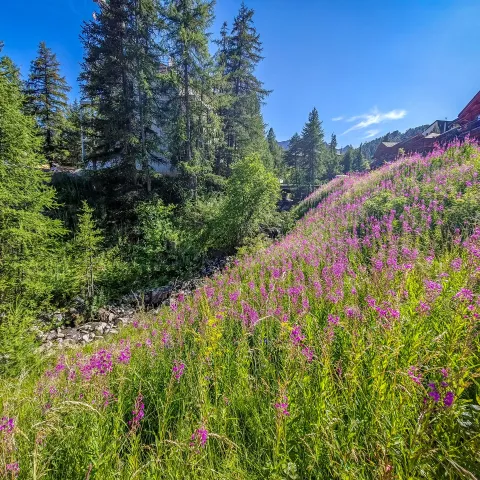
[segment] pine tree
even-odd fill
[[[103,162],[112,161],[124,170],[128,181],[135,183],[137,179],[137,165],[141,164],[149,188],[149,166],[152,161],[158,160],[156,153],[159,145],[159,134],[153,126],[158,115],[156,89],[159,84],[158,75],[164,50],[158,41],[160,25],[157,0],[99,0],[99,10],[92,21],[83,24],[81,38],[85,51],[80,78],[85,103],[90,104],[96,115],[91,127],[102,140],[96,147],[96,151],[91,158]]]
[[[279,175],[283,173],[284,167],[284,154],[283,150],[277,141],[275,133],[273,129],[274,128],[270,128],[267,137],[268,147],[272,158],[273,166],[274,171]]]
[[[43,141],[43,152],[46,158],[50,163],[59,162],[63,160],[58,140],[63,126],[63,120],[67,106],[68,99],[67,94],[70,90],[65,78],[60,75],[60,65],[54,53],[46,46],[45,42],[40,42],[37,57],[31,64],[30,73],[25,89],[26,98],[25,111],[34,116],[37,122]]]
[[[40,169],[44,159],[38,154],[41,144],[33,118],[23,113],[24,96],[21,91],[21,83],[18,70],[8,57],[0,57],[0,245],[0,323],[2,308],[22,297],[23,304],[34,307],[40,303],[48,300],[49,282],[45,277],[48,264],[58,237],[63,231],[59,222],[48,217],[44,214],[55,205],[55,192],[48,184],[49,176]]]
[[[255,70],[262,59],[262,43],[253,23],[254,11],[242,3],[238,15],[235,17],[226,52],[226,67],[225,71],[232,98],[232,104],[225,114],[224,122],[227,147],[227,170],[233,162],[249,153],[266,151],[265,146],[264,122],[261,113],[261,105],[269,92],[263,88],[263,83],[255,77]]]
[[[312,186],[314,185],[319,176],[323,174],[322,170],[323,166],[322,162],[324,154],[324,135],[321,122],[316,108],[315,107],[309,115],[308,121],[305,125],[302,132],[301,148],[302,152],[302,165],[305,170],[307,183]]]

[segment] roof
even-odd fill
[[[465,107],[459,114],[458,117],[461,117],[466,114],[470,107],[474,105],[476,102],[480,103],[480,90],[470,101]]]
[[[396,145],[397,145],[398,142],[381,142],[384,146],[388,147],[392,147]]]

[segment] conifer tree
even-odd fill
[[[37,134],[34,120],[22,111],[24,102],[18,70],[8,57],[0,57],[0,245],[0,323],[2,315],[1,309],[21,297],[25,306],[34,307],[40,302],[48,300],[49,284],[44,277],[49,260],[57,238],[63,231],[59,222],[46,216],[47,211],[55,206],[54,190],[48,185],[48,176],[40,167],[44,161],[38,153],[41,147],[41,140]]]
[[[68,106],[65,113],[58,143],[59,147],[62,152],[63,163],[67,165],[78,167],[82,164],[82,116],[81,107],[78,101],[76,99],[72,104]]]
[[[63,161],[59,145],[59,137],[62,127],[68,99],[67,94],[70,90],[65,78],[60,73],[60,64],[51,49],[46,46],[45,42],[40,42],[37,57],[31,64],[30,73],[25,89],[26,98],[24,110],[35,117],[43,140],[43,152],[45,157],[50,163]]]
[[[273,168],[277,175],[282,174],[284,165],[284,154],[283,150],[279,144],[278,144],[274,130],[270,128],[267,135],[268,148],[272,158]]]
[[[286,162],[289,167],[293,169],[293,180],[296,185],[300,185],[301,183],[300,167],[301,159],[301,138],[299,134],[295,133],[292,137],[289,142],[289,148],[287,152],[286,158]]]
[[[352,169],[352,149],[348,148],[344,155],[343,156],[341,163],[341,165],[343,173],[347,173],[351,171]]]
[[[361,172],[365,171],[366,167],[367,167],[366,160],[363,155],[362,149],[363,145],[361,144],[359,148],[355,150],[352,156],[352,160],[351,169],[356,172]]]
[[[254,151],[261,151],[265,149],[264,123],[261,113],[261,105],[269,92],[263,88],[263,84],[255,75],[255,70],[262,58],[262,43],[253,23],[254,11],[242,3],[238,14],[235,18],[231,32],[228,38],[228,46],[226,52],[226,74],[232,98],[232,104],[226,113],[224,120],[227,149],[227,169],[236,160]]]
[[[337,139],[335,134],[333,132],[331,136],[330,149],[332,153],[336,153],[337,149]]]
[[[215,87],[212,72],[212,60],[209,53],[207,30],[213,22],[214,14],[214,0],[172,0],[168,3],[165,13],[169,54],[173,64],[170,74],[172,85],[168,101],[171,110],[170,153],[173,164],[180,167],[189,176],[191,190],[196,192],[198,174],[213,162],[213,153],[212,145],[215,141],[215,132],[217,125],[215,100],[213,94]]]
[[[324,133],[322,128],[322,124],[319,118],[318,112],[315,107],[309,115],[308,121],[305,125],[302,132],[301,148],[302,152],[302,165],[305,170],[306,176],[306,180],[309,185],[314,185],[317,179],[323,172],[321,171],[323,168],[322,162],[324,153]]]
[[[157,101],[155,89],[159,83],[157,77],[161,63],[161,58],[164,52],[158,40],[160,26],[157,0],[97,0],[99,11],[94,15],[94,19],[83,25],[81,38],[85,51],[80,78],[84,100],[92,106],[96,113],[92,126],[102,140],[96,147],[95,158],[102,162],[112,160],[124,170],[128,181],[135,183],[137,179],[137,164],[141,165],[149,187],[148,173],[150,162],[157,160],[156,153],[159,143],[159,136],[153,127],[157,116]]]

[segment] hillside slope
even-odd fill
[[[435,152],[426,158],[416,156],[390,164],[367,175],[338,178],[317,191],[299,207],[309,211],[287,238],[254,256],[242,258],[191,297],[181,295],[153,316],[146,316],[123,332],[123,341],[63,355],[40,375],[33,372],[0,387],[0,474],[19,468],[19,478],[78,479],[140,478],[145,479],[309,479],[478,478],[480,443],[479,327],[480,309],[480,148],[469,144]]]

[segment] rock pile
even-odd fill
[[[207,263],[200,272],[201,278],[194,278],[184,282],[175,282],[171,284],[143,292],[131,294],[123,297],[117,305],[100,308],[97,313],[95,321],[81,323],[84,305],[81,299],[76,299],[75,306],[66,312],[56,312],[43,318],[43,322],[60,326],[44,333],[40,327],[38,330],[38,337],[42,345],[38,348],[40,352],[46,352],[56,347],[64,347],[78,345],[84,345],[103,338],[107,335],[118,333],[119,327],[133,322],[137,312],[156,309],[168,303],[179,294],[187,295],[201,286],[205,278],[210,276],[223,269],[228,262],[228,258],[218,258]]]

